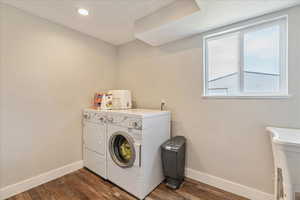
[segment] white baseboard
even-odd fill
[[[72,163],[56,169],[54,169],[50,171],[36,176],[25,180],[15,184],[11,185],[5,187],[0,189],[0,199],[5,199],[15,195],[23,192],[40,185],[70,173],[82,168],[83,166],[83,161],[79,161]]]
[[[274,195],[263,192],[253,188],[236,183],[217,177],[202,172],[187,168],[185,173],[186,177],[193,179],[198,181],[215,187],[223,190],[243,197],[248,198],[251,200],[274,200]]]
[[[252,200],[274,200],[274,195],[263,192],[256,189],[252,188],[236,183],[217,177],[198,171],[192,169],[186,168],[186,177],[193,179],[229,192],[248,198]],[[82,168],[83,166],[83,161],[78,161],[50,171],[31,178],[12,185],[10,185],[0,189],[0,199],[5,199],[40,185],[60,177]]]

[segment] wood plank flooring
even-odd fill
[[[295,195],[295,200],[300,200],[300,193],[296,192]]]
[[[7,199],[10,200],[135,200],[137,199],[110,182],[104,180],[96,175],[85,169],[81,169],[77,171],[27,191]],[[193,180],[187,179],[179,189],[175,191],[168,188],[163,184],[156,188],[145,200],[247,200],[246,198],[240,197],[230,193],[228,193],[202,183],[197,182]]]

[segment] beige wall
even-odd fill
[[[202,99],[202,35],[197,36],[172,43],[159,47],[152,47],[138,41],[132,42],[120,47],[118,53],[119,58],[117,83],[118,87],[132,90],[137,107],[159,108],[161,99],[167,100],[167,108],[173,112],[173,132],[177,135],[185,135],[188,140],[188,150],[187,167],[261,190],[268,193],[273,193],[272,175],[273,169],[271,148],[268,136],[264,129],[268,125],[300,128],[300,90],[299,79],[300,69],[299,65],[300,61],[300,20],[300,8],[297,7],[274,15],[289,14],[289,73],[290,93],[292,97],[287,100],[269,100],[255,99],[251,100],[227,99]]]
[[[0,86],[1,140],[1,161],[2,169],[1,186],[9,185],[76,161],[82,160],[81,145],[81,110],[90,104],[93,93],[98,90],[113,88],[114,81],[116,58],[116,47],[39,18],[32,16],[13,8],[4,6],[1,11],[0,42],[1,52]]]

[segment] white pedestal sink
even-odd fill
[[[272,146],[274,159],[275,171],[275,200],[295,200],[296,197],[295,194],[300,192],[300,129],[289,129],[283,128],[267,127],[267,131],[270,133],[271,137]]]

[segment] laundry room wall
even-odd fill
[[[174,135],[183,135],[187,137],[187,167],[196,171],[211,175],[262,191],[268,194],[273,194],[273,161],[269,137],[265,130],[266,126],[276,126],[300,128],[300,91],[299,78],[300,70],[299,66],[300,60],[299,54],[300,50],[300,6],[252,20],[253,22],[260,19],[288,14],[289,18],[289,78],[291,99],[203,99],[202,94],[203,83],[202,78],[202,39],[203,35],[199,35],[158,47],[153,47],[139,41],[134,41],[122,46],[118,50],[118,70],[117,85],[119,89],[131,89],[137,107],[150,108],[159,108],[162,99],[167,102],[167,107],[172,113],[172,130]],[[236,26],[249,22],[243,22],[232,26]]]
[[[7,186],[77,161],[82,160],[82,145],[81,114],[83,108],[90,105],[92,96],[95,91],[113,88],[116,65],[116,48],[109,44],[40,18],[33,16],[14,8],[0,4],[1,9],[0,44],[1,65],[0,72],[0,101],[1,165],[1,187]]]

